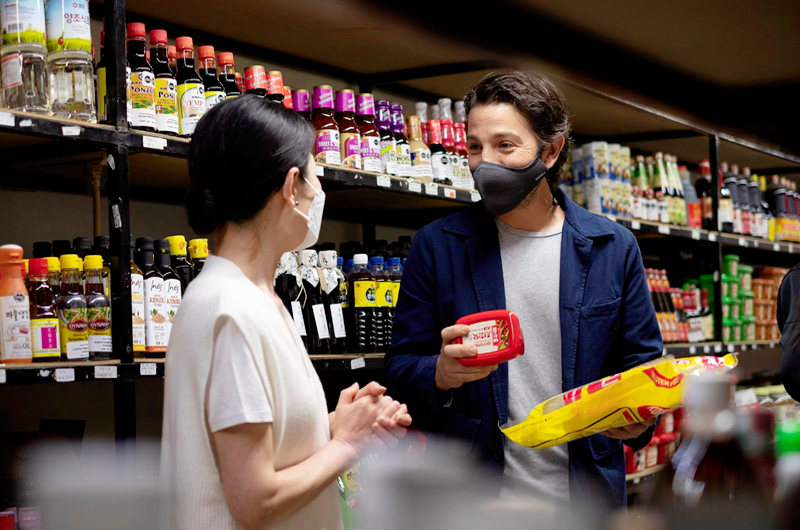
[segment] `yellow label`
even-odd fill
[[[393,290],[392,288],[393,282],[382,281],[377,283],[376,301],[376,305],[379,307],[393,307]]]
[[[205,94],[206,107],[206,111],[208,111],[216,105],[226,99],[226,95],[224,91],[206,91]]]
[[[136,127],[148,127],[155,128],[156,124],[155,111],[155,91],[154,76],[152,72],[131,72],[131,111],[128,117],[131,126]]]
[[[400,289],[400,282],[392,282],[392,295],[393,307],[396,307],[399,295]]]
[[[99,122],[107,119],[106,109],[107,107],[107,99],[106,76],[106,67],[97,68],[98,86],[98,96]]]
[[[170,132],[175,134],[179,133],[178,113],[177,102],[177,84],[175,80],[171,78],[157,78],[155,81],[155,102],[156,124],[156,130],[160,132]]]
[[[181,135],[191,135],[200,119],[205,114],[206,108],[203,85],[198,83],[184,83],[178,85],[177,90],[180,130]]]
[[[88,323],[86,317],[86,308],[78,309],[58,309],[59,321],[59,330],[61,345],[61,353],[69,360],[85,359],[89,357],[88,338]]]
[[[342,306],[343,309],[350,307],[348,302],[349,298],[348,293],[349,295],[349,282],[343,281],[339,284],[340,296],[343,301]]]
[[[376,307],[377,282],[373,281],[354,281],[354,301],[355,307]]]

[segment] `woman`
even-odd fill
[[[791,269],[781,284],[778,295],[777,314],[778,325],[782,335],[780,340],[783,351],[781,366],[781,371],[783,383],[788,393],[796,400],[800,400],[800,264]]]
[[[360,390],[357,384],[341,392],[336,411],[328,415],[322,386],[288,314],[272,285],[281,254],[313,245],[318,237],[325,195],[317,178],[311,151],[314,133],[302,118],[281,106],[253,96],[245,96],[216,105],[199,123],[190,144],[189,165],[192,186],[187,195],[188,222],[198,234],[214,233],[216,250],[186,294],[174,324],[168,352],[161,466],[165,485],[170,488],[169,529],[267,528],[339,528],[342,524],[335,479],[374,446],[395,445],[411,421],[406,408],[383,394],[385,389],[375,382]]]

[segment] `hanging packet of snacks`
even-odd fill
[[[549,399],[535,407],[524,421],[515,425],[505,425],[500,428],[509,439],[523,446],[541,449],[551,447],[603,432],[610,429],[645,421],[681,406],[686,375],[716,371],[723,372],[736,367],[737,358],[729,354],[724,357],[702,356],[679,359],[667,356],[577,388]]]

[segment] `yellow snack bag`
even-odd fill
[[[685,377],[689,374],[716,371],[726,371],[736,366],[737,358],[729,354],[723,357],[703,356],[678,359],[668,356],[641,365],[626,371],[577,388],[549,399],[535,407],[524,421],[515,425],[504,425],[501,430],[511,440],[521,445],[540,449],[555,446],[625,425],[642,422],[679,407],[682,402]]]

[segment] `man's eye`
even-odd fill
[[[503,149],[509,149],[513,147],[512,144],[508,143],[509,142],[505,142],[500,144],[500,148]]]
[[[468,148],[472,151],[475,151],[480,149],[480,146],[476,144],[470,144]]]

